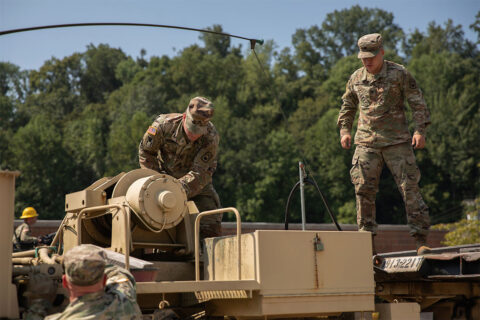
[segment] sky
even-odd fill
[[[0,0],[0,31],[37,26],[72,23],[111,22],[147,23],[188,27],[204,29],[215,24],[222,25],[224,32],[250,38],[273,40],[280,49],[291,46],[291,37],[298,28],[306,29],[314,25],[321,25],[327,14],[337,10],[349,8],[354,5],[371,8],[379,8],[394,14],[394,21],[407,33],[415,30],[426,31],[429,23],[433,21],[442,26],[448,19],[452,19],[455,25],[461,24],[467,38],[475,41],[477,36],[469,27],[475,20],[475,16],[480,10],[480,0],[369,0],[222,0],[83,0],[79,1],[63,0]],[[172,56],[191,44],[200,43],[198,32],[142,27],[103,27],[79,27],[33,31],[0,36],[0,61],[13,63],[23,69],[39,69],[45,61],[54,57],[59,59],[77,52],[84,52],[89,44],[97,45],[103,43],[115,48],[121,48],[126,54],[135,58],[139,56],[141,49],[146,49],[147,57],[167,55]],[[249,42],[234,39],[233,45],[241,43],[243,48],[249,48]]]

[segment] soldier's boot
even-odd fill
[[[426,245],[426,236],[424,235],[418,235],[418,234],[414,236],[415,238],[416,245],[417,255],[424,255],[430,253],[431,253],[431,248]]]

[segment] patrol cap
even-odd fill
[[[63,261],[66,277],[72,284],[80,286],[87,286],[95,284],[101,280],[104,274],[106,254],[102,248],[89,244],[85,244],[75,247],[65,253]]]
[[[207,99],[203,97],[196,97],[191,99],[187,108],[186,113],[186,121],[185,119],[186,126],[189,131],[194,134],[205,134],[207,131],[207,126],[209,121],[212,117],[214,113],[214,108],[211,102]]]
[[[369,34],[365,35],[360,38],[359,39],[357,44],[358,44],[359,49],[358,58],[370,58],[375,57],[383,46],[383,40],[381,35],[377,33],[372,33],[374,34]]]

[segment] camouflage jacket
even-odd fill
[[[27,223],[24,222],[16,228],[12,239],[12,242],[16,245],[20,243],[27,244],[35,244],[38,240],[35,236],[31,236],[31,232],[30,227]]]
[[[79,319],[116,319],[127,320],[142,319],[141,311],[136,301],[136,284],[134,279],[130,272],[117,266],[109,266],[104,270],[107,277],[107,283],[104,291],[86,294],[76,299],[67,306],[65,310],[61,313],[54,314],[44,318],[48,320]]]
[[[168,174],[180,180],[186,190],[188,199],[201,193],[203,189],[211,188],[212,177],[216,169],[217,163],[217,153],[219,137],[213,124],[209,121],[207,133],[193,142],[188,139],[182,125],[183,114],[173,113],[159,116],[148,129],[140,143],[139,150],[139,160],[141,168],[147,168]]]
[[[415,134],[425,135],[425,130],[430,121],[430,115],[425,103],[422,93],[412,75],[401,65],[385,60],[380,72],[374,75],[367,72],[364,66],[352,74],[346,86],[346,91],[342,98],[343,102],[337,122],[342,136],[351,132],[353,123],[357,110],[360,109],[357,131],[355,137],[355,144],[377,148],[393,145],[409,141],[411,139],[406,118],[404,101],[407,100],[412,112],[412,119],[415,123]]]

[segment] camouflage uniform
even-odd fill
[[[139,145],[139,162],[141,167],[155,170],[175,177],[182,183],[187,193],[188,199],[194,201],[200,212],[210,210],[221,208],[219,197],[212,184],[212,177],[217,167],[217,153],[219,137],[213,124],[209,120],[206,126],[206,133],[193,142],[189,140],[183,128],[183,119],[188,115],[184,114],[173,113],[160,115],[148,129]],[[222,214],[205,216],[201,219],[200,234],[202,238],[221,235],[221,224]]]
[[[426,126],[430,123],[430,116],[421,92],[411,74],[401,65],[384,60],[381,71],[375,75],[369,73],[364,66],[353,73],[346,86],[346,91],[342,98],[343,102],[339,115],[337,124],[340,128],[341,135],[350,134],[357,109],[359,109],[358,126],[355,137],[356,148],[352,162],[351,176],[352,182],[355,186],[357,210],[357,222],[360,230],[370,231],[375,234],[377,226],[375,220],[375,197],[378,190],[379,179],[384,162],[392,173],[404,201],[411,235],[418,237],[426,237],[429,226],[428,208],[422,199],[418,185],[420,174],[410,142],[412,138],[409,132],[405,112],[404,102],[406,98],[412,110],[412,117],[415,124],[415,134],[425,135]]]
[[[142,319],[141,311],[136,301],[136,286],[135,281],[130,272],[117,266],[105,266],[105,262],[106,256],[102,249],[92,245],[81,245],[72,249],[65,254],[64,259],[65,275],[70,283],[79,286],[88,286],[97,283],[103,279],[103,275],[107,275],[107,281],[104,290],[83,295],[71,302],[63,312],[46,317],[47,320],[60,319]]]
[[[38,241],[37,237],[31,236],[31,231],[30,226],[26,223],[24,222],[16,228],[12,239],[15,249],[20,250],[24,250],[33,249]]]

